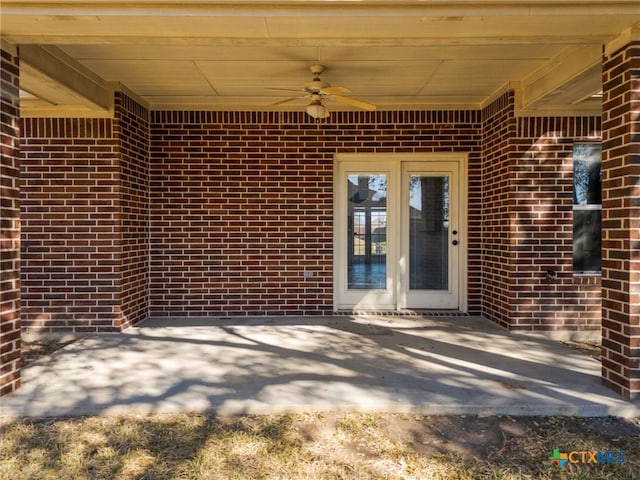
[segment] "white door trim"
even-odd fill
[[[402,162],[400,167],[401,173],[401,193],[402,211],[400,235],[401,239],[399,262],[401,271],[397,307],[401,309],[410,309],[415,308],[410,304],[437,304],[439,308],[458,309],[460,304],[460,276],[459,264],[461,253],[459,241],[461,230],[459,226],[461,219],[459,208],[460,196],[458,190],[460,181],[459,176],[459,162],[443,161]],[[449,280],[447,290],[409,290],[409,219],[410,211],[409,207],[408,180],[411,172],[418,174],[434,177],[448,177],[450,181],[450,222],[447,239]],[[457,244],[453,245],[454,240]]]
[[[357,160],[348,162],[340,162],[337,166],[334,185],[335,192],[334,211],[334,303],[337,308],[357,304],[359,309],[394,310],[397,303],[397,266],[390,260],[397,257],[399,244],[395,237],[387,237],[387,247],[386,290],[348,290],[347,269],[343,267],[347,264],[347,249],[344,244],[347,237],[346,214],[346,182],[339,180],[344,178],[350,173],[387,174],[387,231],[394,235],[399,231],[399,220],[398,216],[399,208],[395,201],[397,184],[396,162],[366,162]],[[339,299],[344,300],[341,304]]]
[[[458,271],[459,293],[458,310],[464,312],[468,310],[467,290],[468,286],[468,162],[469,154],[465,152],[425,152],[421,153],[370,153],[336,154],[334,158],[334,226],[333,230],[334,250],[334,280],[333,287],[334,311],[340,310],[345,305],[340,305],[340,286],[344,284],[344,280],[339,277],[345,271],[342,266],[346,264],[346,249],[340,247],[341,243],[346,236],[345,230],[346,226],[338,220],[342,218],[344,205],[342,200],[344,189],[341,181],[344,164],[354,162],[358,167],[365,166],[365,171],[387,171],[390,164],[395,172],[402,172],[402,162],[457,162],[459,166],[458,199],[459,220],[458,225],[459,231],[458,242],[459,252]],[[399,221],[400,205],[395,205],[389,214]],[[397,291],[394,296],[395,305],[385,305],[380,310],[397,308],[398,296]],[[400,245],[400,228],[396,228],[395,239],[396,245]],[[396,291],[399,286],[395,284]]]

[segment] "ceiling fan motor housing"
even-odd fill
[[[331,85],[327,82],[322,81],[319,76],[325,69],[324,65],[318,64],[312,64],[309,68],[312,73],[314,77],[312,81],[305,84],[305,90],[311,93],[320,93],[321,89],[330,87]]]
[[[323,81],[318,78],[315,78],[311,81],[306,83],[305,86],[305,90],[312,93],[319,93],[321,89],[327,88],[331,86],[330,83]]]
[[[318,64],[311,64],[309,68],[313,75],[317,77],[317,76],[323,72],[325,68],[324,65]]]

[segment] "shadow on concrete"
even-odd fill
[[[42,416],[190,411],[213,412],[224,414],[255,413],[277,413],[286,411],[355,410],[432,414],[638,416],[638,403],[625,402],[600,384],[600,362],[548,339],[512,334],[478,317],[417,318],[413,317],[261,317],[253,318],[186,318],[150,319],[124,333],[86,337],[23,369],[23,388],[2,400],[2,416]]]

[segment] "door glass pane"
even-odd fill
[[[352,174],[347,177],[348,213],[348,289],[387,289],[387,176],[383,174],[368,175]]]
[[[449,203],[449,179],[446,175],[442,177],[411,175],[409,179],[410,210],[409,215],[409,262],[410,290],[448,290],[448,273]]]

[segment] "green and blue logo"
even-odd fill
[[[624,452],[620,451],[616,452],[610,451],[572,451],[568,453],[562,453],[559,449],[555,448],[552,455],[548,460],[562,468],[568,463],[576,464],[578,463],[587,464],[591,463],[596,464],[620,464],[625,462]]]
[[[565,453],[560,453],[559,449],[554,449],[553,454],[549,459],[551,462],[556,464],[560,467],[563,467],[568,461],[568,455]]]

